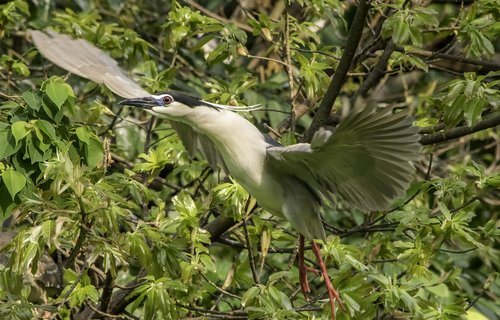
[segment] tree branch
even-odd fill
[[[494,112],[479,122],[473,127],[465,126],[458,127],[451,129],[448,131],[440,132],[423,136],[420,141],[421,145],[426,145],[438,143],[454,139],[474,133],[480,131],[500,125],[500,112]]]
[[[468,64],[481,66],[486,68],[489,70],[496,70],[500,69],[500,64],[492,61],[488,61],[478,60],[468,58],[461,56],[442,53],[435,52],[424,50],[418,50],[414,49],[407,51],[403,48],[399,47],[395,49],[396,51],[430,58],[437,58],[451,61],[456,62],[460,62]]]
[[[108,270],[106,274],[105,284],[103,290],[102,297],[101,295],[99,310],[103,312],[103,313],[107,313],[109,305],[110,300],[113,292],[113,285],[114,279],[111,273],[112,272]],[[103,316],[101,313],[101,318],[103,318]]]
[[[75,246],[71,252],[68,258],[63,265],[66,267],[70,267],[76,259],[80,253],[82,247],[86,239],[88,224],[87,220],[87,216],[81,196],[79,196],[78,201],[80,209],[81,220],[80,222],[79,235],[76,242]]]
[[[219,216],[207,224],[202,227],[202,228],[210,233],[210,240],[213,242],[217,240],[228,230],[237,223],[236,221],[231,218],[223,216]]]
[[[93,306],[91,302],[87,301],[86,300],[86,305],[94,312],[98,314],[101,318],[106,319],[104,318],[117,319],[124,319],[128,320],[130,319],[134,320],[135,318],[125,315],[119,314],[121,315],[115,315],[104,312],[100,310]]]
[[[391,38],[387,43],[384,51],[379,60],[372,71],[356,93],[351,99],[351,105],[354,105],[358,97],[365,97],[370,89],[375,86],[378,80],[383,76],[386,69],[388,61],[394,50],[396,46]]]
[[[259,284],[259,278],[257,274],[255,260],[254,254],[248,231],[247,224],[246,220],[243,221],[243,226],[246,244],[246,247],[248,251],[250,268],[251,268],[253,279],[255,283],[255,284]]]
[[[337,67],[334,75],[317,111],[314,117],[311,125],[305,133],[302,141],[310,141],[314,133],[323,125],[328,121],[332,108],[343,84],[344,83],[357,49],[363,32],[366,19],[370,6],[369,2],[366,0],[360,0],[353,21],[342,57]]]

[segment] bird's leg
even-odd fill
[[[328,275],[327,270],[321,255],[320,249],[317,243],[311,240],[312,249],[316,257],[322,273],[327,289],[331,306],[332,312],[332,319],[335,319],[335,300],[337,300],[341,309],[345,312],[345,307],[338,293],[334,288],[332,284]]]
[[[299,280],[301,288],[301,290],[306,300],[308,300],[308,293],[310,293],[310,288],[308,283],[306,265],[305,266],[304,255],[304,246],[305,240],[303,235],[299,235],[298,261],[299,267]]]

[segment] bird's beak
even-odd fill
[[[121,105],[125,105],[147,109],[151,109],[154,107],[160,106],[159,105],[157,101],[157,100],[152,97],[142,97],[138,98],[133,98],[124,100],[118,103]]]

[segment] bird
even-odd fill
[[[413,125],[413,119],[405,112],[397,112],[390,108],[380,108],[369,106],[355,108],[334,128],[321,128],[315,133],[310,142],[283,146],[262,133],[255,125],[239,113],[256,110],[257,106],[232,106],[217,104],[174,91],[150,94],[129,77],[113,58],[84,39],[78,39],[50,30],[44,31],[30,30],[30,34],[39,52],[53,63],[70,72],[108,87],[111,91],[125,99],[119,104],[145,109],[157,116],[169,120],[187,149],[191,153],[198,149],[205,156],[210,165],[220,167],[245,188],[261,207],[276,216],[285,218],[301,236],[301,249],[304,239],[310,240],[326,284],[332,310],[332,319],[335,315],[335,299],[344,308],[338,292],[332,286],[326,271],[316,240],[325,240],[326,236],[320,214],[320,208],[326,203],[333,204],[339,196],[352,206],[364,211],[386,210],[394,199],[402,196],[415,178],[415,169],[412,162],[418,159],[420,149],[418,127]],[[305,295],[309,292],[302,253],[299,270],[301,288]]]

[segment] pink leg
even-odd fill
[[[334,288],[327,273],[326,267],[322,258],[321,255],[319,246],[313,241],[311,241],[312,249],[316,257],[322,273],[327,289],[330,301],[332,312],[332,320],[335,320],[335,300],[337,300],[341,309],[345,312],[345,307],[338,293]]]

